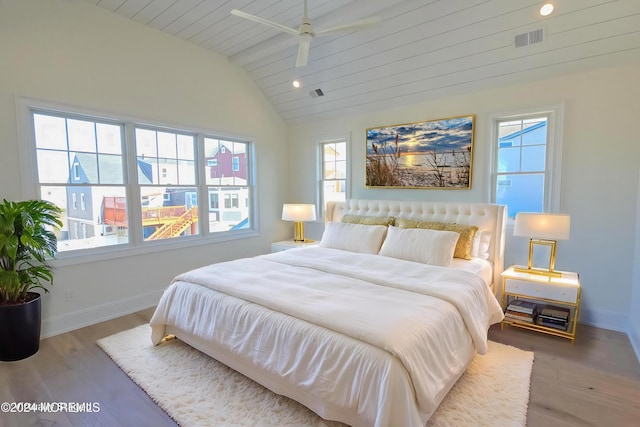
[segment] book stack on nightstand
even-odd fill
[[[570,318],[570,311],[567,307],[551,306],[544,306],[540,312],[537,319],[537,324],[548,327],[564,331],[567,331]]]
[[[538,314],[537,309],[537,304],[527,301],[519,299],[515,299],[509,303],[505,311],[505,318],[509,319],[528,323],[533,324],[536,322],[536,318]]]

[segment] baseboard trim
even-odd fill
[[[163,289],[146,293],[96,306],[58,316],[55,316],[42,320],[42,327],[41,338],[46,338],[119,317],[152,307],[156,305],[162,295]]]
[[[627,333],[629,329],[629,316],[626,314],[597,309],[591,309],[581,308],[579,318],[579,322],[595,327]]]

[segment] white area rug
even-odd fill
[[[294,401],[276,394],[176,339],[168,340],[155,347],[151,343],[149,325],[144,325],[99,340],[98,345],[168,414],[183,427],[230,426],[341,426],[344,424],[323,420],[310,410]],[[512,347],[489,341],[489,350],[485,356],[477,355],[468,370],[449,393],[428,423],[428,427],[445,426],[497,426],[506,427],[525,426],[529,394],[530,379],[534,354]]]

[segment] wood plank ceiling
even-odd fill
[[[233,8],[297,29],[303,16],[303,0],[84,0],[97,6],[180,38],[227,57],[230,62],[244,68],[286,122],[293,123],[395,107],[431,99],[599,67],[640,61],[640,0],[554,0],[555,10],[550,16],[542,17],[538,12],[544,0],[309,0],[308,14],[316,31],[372,16],[382,17],[382,23],[376,27],[337,35],[313,38],[307,66],[296,68],[297,37],[229,14]],[[537,31],[543,41],[530,44],[526,35],[524,47],[516,47],[516,35]],[[295,78],[303,84],[298,90],[291,86]],[[317,89],[321,89],[325,96],[310,96]]]

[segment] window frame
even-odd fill
[[[342,137],[324,138],[318,140],[317,145],[317,170],[316,203],[316,210],[318,214],[318,219],[323,219],[325,212],[326,202],[324,199],[324,187],[326,180],[324,178],[324,167],[325,163],[324,158],[324,146],[328,144],[345,143],[345,159],[346,169],[344,181],[345,181],[345,199],[350,199],[351,179],[350,144],[350,139],[347,135]],[[331,180],[335,182],[339,180]]]
[[[564,116],[564,103],[560,103],[500,113],[491,114],[489,118],[490,130],[489,138],[492,149],[488,187],[490,188],[489,202],[496,203],[496,189],[498,177],[498,163],[499,141],[498,123],[503,121],[528,119],[538,117],[547,117],[547,140],[545,158],[543,208],[541,212],[552,213],[559,212],[561,207],[561,177],[562,155],[562,143]],[[514,218],[508,218],[508,228],[513,228]]]
[[[15,101],[21,171],[21,193],[23,198],[41,198],[37,165],[33,113],[51,114],[73,119],[80,118],[124,124],[123,147],[123,164],[124,184],[128,206],[127,212],[129,224],[129,243],[78,250],[58,252],[56,259],[51,262],[56,266],[64,266],[177,249],[253,237],[260,235],[258,192],[256,176],[256,146],[254,138],[176,124],[156,122],[124,114],[108,113],[89,108],[69,105],[25,97],[16,97]],[[135,139],[135,126],[196,135],[195,150],[196,174],[196,183],[192,187],[196,188],[198,193],[198,213],[201,219],[199,234],[155,241],[143,241],[142,229],[140,185],[137,178]],[[207,187],[205,182],[204,137],[238,141],[247,144],[247,184],[251,209],[249,213],[250,228],[223,232],[210,233],[208,224],[209,214],[209,204]]]

